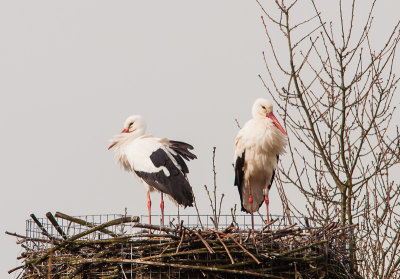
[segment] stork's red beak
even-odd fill
[[[108,148],[108,150],[115,146],[117,142],[113,142]],[[124,129],[120,132],[123,133],[127,133],[130,131],[128,129]]]
[[[287,136],[287,134],[282,127],[272,112],[268,114],[267,117],[271,119],[276,127],[286,136]]]

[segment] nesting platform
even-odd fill
[[[353,227],[342,227],[335,223],[319,225],[308,220],[302,225],[282,217],[276,217],[268,224],[262,223],[252,232],[245,223],[237,222],[247,217],[224,215],[219,217],[218,229],[213,222],[208,222],[210,216],[166,216],[166,226],[144,224],[147,216],[102,215],[73,217],[58,212],[54,215],[48,212],[45,218],[37,218],[33,213],[27,223],[26,235],[6,232],[16,237],[18,242],[25,250],[19,258],[24,264],[9,271],[19,273],[20,278],[232,278],[356,278],[352,275],[348,247],[350,233]],[[152,215],[152,220],[158,219]]]

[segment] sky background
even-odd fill
[[[268,97],[257,75],[266,73],[261,52],[268,47],[260,17],[262,12],[255,1],[234,0],[176,1],[45,1],[32,1],[0,1],[0,129],[1,133],[0,182],[1,187],[0,204],[0,277],[5,278],[8,270],[18,265],[16,258],[22,251],[15,243],[15,238],[5,235],[5,230],[25,234],[25,221],[32,212],[43,218],[45,213],[58,211],[71,215],[123,213],[126,206],[131,215],[146,214],[146,191],[142,184],[114,163],[113,152],[107,151],[110,139],[121,130],[125,118],[132,114],[141,114],[146,119],[149,134],[188,142],[194,146],[198,159],[189,163],[190,179],[202,213],[210,212],[203,185],[212,185],[212,147],[217,146],[216,162],[218,191],[226,193],[222,212],[228,214],[235,203],[240,203],[237,189],[233,187],[233,143],[238,129],[235,118],[243,125],[251,116],[250,110],[255,98]],[[376,26],[372,34],[377,43],[382,42],[398,18],[400,1],[379,1],[376,10]],[[272,214],[280,214],[278,193],[275,188],[270,194]],[[159,195],[153,194],[153,212],[159,215]],[[321,1],[321,10],[332,13],[331,1]],[[301,200],[287,184],[287,195],[292,201]],[[176,214],[176,208],[167,200],[166,213]],[[265,1],[265,9],[277,9],[269,1]],[[183,213],[194,214],[194,209],[187,209]],[[359,7],[355,13],[363,12],[363,7]],[[291,160],[286,155],[281,160]],[[284,45],[279,51],[285,51]]]

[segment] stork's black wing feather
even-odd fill
[[[184,174],[188,172],[187,167],[182,158],[175,156],[174,157],[182,168],[182,171],[178,168],[167,154],[166,151],[160,148],[151,154],[150,158],[155,167],[165,167],[168,171],[170,175],[166,175],[163,170],[156,172],[135,171],[135,173],[149,185],[164,193],[169,195],[179,204],[185,206],[193,206],[193,193],[190,185]],[[183,162],[184,167],[180,164]]]
[[[181,171],[186,175],[188,172],[189,174],[189,170],[185,162],[179,154],[174,155],[172,154],[171,154],[175,159],[180,167],[181,167]]]
[[[188,150],[193,150],[193,146],[184,142],[170,140],[170,148],[174,150],[174,151],[185,159],[188,160],[192,160],[197,158],[195,154],[192,153]]]
[[[242,155],[237,157],[236,159],[235,166],[235,178],[234,185],[238,186],[238,188],[241,204],[241,211],[243,211],[248,212],[244,209],[242,199],[242,192],[244,173],[244,169],[245,155],[245,151],[243,151]]]
[[[271,179],[269,185],[268,184],[268,189],[271,189],[273,181],[274,181],[275,173],[276,169],[274,169],[272,173]],[[277,160],[277,164],[279,160],[279,155],[276,155]]]

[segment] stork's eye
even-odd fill
[[[266,109],[265,106],[262,106],[263,109]]]
[[[134,123],[135,122],[131,122],[129,125],[130,128]]]

